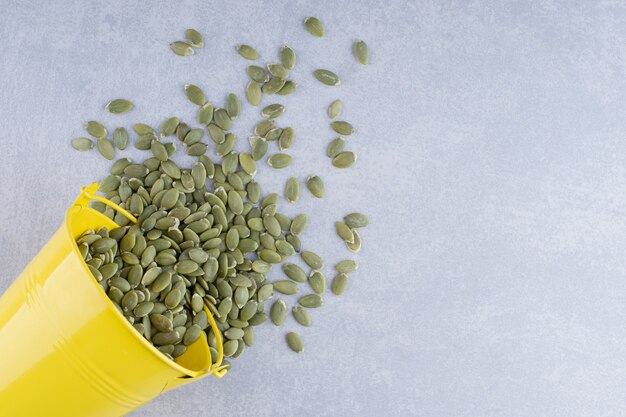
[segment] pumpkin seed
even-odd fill
[[[340,99],[336,99],[338,100],[335,100],[329,105],[328,110],[328,117],[332,119],[334,119],[340,116],[342,111],[343,105],[342,101]]]
[[[254,65],[247,66],[247,73],[250,78],[254,81],[258,83],[265,83],[270,80],[269,73],[262,67]]]
[[[282,65],[287,69],[292,70],[295,65],[296,61],[296,57],[295,53],[293,49],[286,45],[284,45],[281,49],[280,53],[280,57]]]
[[[93,141],[90,139],[82,137],[78,138],[76,138],[72,140],[71,144],[73,148],[79,151],[87,151],[93,149],[94,145]]]
[[[262,109],[261,114],[264,117],[269,119],[273,119],[281,115],[285,112],[285,109],[283,105],[276,103],[275,104],[271,104]]]
[[[335,227],[337,235],[343,240],[347,243],[351,243],[350,244],[354,243],[354,235],[352,231],[345,223],[336,221],[338,222],[335,222]]]
[[[211,122],[213,118],[214,110],[213,105],[207,101],[200,109],[198,113],[197,119],[199,124],[207,125]]]
[[[313,252],[309,251],[304,251],[300,254],[304,262],[310,267],[315,270],[319,270],[323,268],[323,261],[320,256]]]
[[[96,121],[87,121],[89,122],[85,123],[85,128],[87,132],[91,135],[96,138],[101,138],[106,136],[107,135],[107,131],[105,127],[103,125]]]
[[[278,153],[271,156],[268,160],[268,165],[273,168],[280,169],[284,168],[290,165],[292,159],[290,155],[282,153]]]
[[[322,297],[318,294],[309,294],[299,298],[298,302],[299,302],[301,306],[308,308],[316,308],[320,307],[323,303],[323,301]]]
[[[319,38],[323,37],[325,33],[324,27],[322,23],[318,18],[314,17],[307,17],[304,21],[304,26],[307,31],[312,35]]]
[[[257,51],[252,47],[248,45],[244,44],[240,45],[239,44],[236,48],[237,52],[244,58],[248,60],[255,60],[259,58],[259,55]]]
[[[312,326],[312,321],[309,312],[304,308],[300,306],[294,306],[292,309],[292,313],[296,321],[303,326],[308,327]]]
[[[369,63],[369,49],[367,45],[364,41],[360,40],[355,42],[353,47],[354,55],[357,60],[360,64],[365,65]]]
[[[343,151],[345,142],[341,137],[337,137],[337,138],[330,142],[327,148],[327,156],[331,158],[332,158],[336,157],[339,153]]]
[[[287,80],[284,84],[277,92],[277,94],[282,95],[288,95],[294,93],[297,88],[297,83],[291,80]]]
[[[204,47],[204,43],[202,35],[196,30],[194,29],[188,29],[185,31],[185,35],[189,44],[193,47],[196,48],[202,48]]]
[[[309,176],[306,182],[306,185],[308,189],[315,197],[319,198],[323,198],[324,194],[324,184],[322,180],[319,176]]]
[[[192,47],[188,43],[180,41],[177,41],[170,44],[171,51],[172,50],[176,55],[183,56],[190,56],[194,54],[194,51]]]
[[[307,276],[303,269],[297,265],[292,263],[286,263],[282,265],[283,272],[291,279],[296,282],[302,283],[307,281]]]
[[[341,295],[347,289],[348,285],[348,276],[344,273],[340,273],[335,276],[335,277],[332,282],[331,287],[333,294],[337,295]]]
[[[248,174],[252,176],[256,175],[257,169],[256,163],[255,161],[251,154],[245,153],[240,153],[239,156],[239,162],[243,170]]]
[[[275,77],[266,82],[263,86],[262,89],[263,94],[274,94],[281,90],[284,86],[286,84],[286,80],[285,80],[281,78]]]
[[[355,130],[353,126],[348,122],[344,121],[333,121],[332,123],[331,121],[331,126],[334,131],[342,135],[347,136],[352,134]]]
[[[246,89],[246,96],[247,100],[250,104],[254,106],[258,106],[262,99],[262,92],[261,88],[257,82],[252,80],[247,83]]]
[[[299,199],[300,193],[300,186],[298,180],[294,177],[290,177],[287,182],[285,189],[285,196],[288,202],[295,203]]]
[[[348,227],[352,229],[365,227],[369,224],[369,220],[367,216],[361,213],[354,212],[349,214],[344,217],[344,221]]]
[[[223,130],[230,130],[231,126],[231,120],[228,114],[225,109],[217,109],[214,111],[214,115],[213,120],[215,124]]]
[[[283,129],[278,141],[280,151],[283,151],[290,148],[292,146],[294,138],[294,132],[293,128],[289,127]]]
[[[341,84],[340,80],[337,74],[329,70],[323,69],[319,69],[314,71],[314,75],[317,80],[326,85],[331,86],[336,86]]]
[[[138,123],[133,125],[133,129],[137,135],[141,136],[152,135],[153,135],[156,140],[156,133],[153,128],[146,124],[140,123]]]
[[[281,64],[273,63],[271,63],[267,65],[268,70],[273,77],[279,78],[285,80],[286,80],[289,74],[288,70]]]
[[[343,151],[333,158],[332,163],[334,167],[341,168],[348,168],[352,166],[356,161],[357,157],[355,153],[350,151]]]
[[[323,274],[319,271],[313,271],[309,278],[309,283],[312,289],[318,294],[323,294],[326,290],[326,280]]]
[[[203,91],[198,87],[192,84],[185,84],[184,88],[187,98],[193,103],[197,105],[202,106],[206,103],[206,97]]]
[[[119,175],[123,173],[125,168],[132,163],[132,160],[128,158],[121,158],[114,162],[111,168],[111,174],[114,175]]]
[[[240,110],[240,104],[239,100],[235,94],[231,93],[227,96],[226,105],[226,111],[228,115],[231,119],[235,119],[239,116]]]
[[[304,351],[304,344],[301,338],[298,334],[293,332],[289,332],[286,337],[288,346],[290,347],[290,349],[297,353],[300,353]]]
[[[281,280],[273,282],[273,289],[278,292],[287,295],[291,295],[295,294],[299,292],[299,288],[297,283],[293,281],[287,280]]]
[[[106,110],[113,114],[123,114],[128,112],[133,109],[134,106],[132,102],[124,99],[116,99],[109,102],[105,107]]]
[[[118,149],[123,150],[127,148],[128,144],[128,134],[126,129],[122,127],[119,127],[114,130],[113,135],[113,140],[114,144]]]
[[[103,157],[108,160],[112,160],[115,155],[115,150],[112,142],[106,138],[102,137],[97,139],[97,146],[98,150]]]
[[[339,273],[344,273],[346,274],[351,273],[356,271],[358,267],[356,261],[352,260],[343,260],[336,265],[335,268]]]
[[[360,236],[355,228],[352,231],[354,235],[354,241],[355,242],[351,243],[346,242],[346,245],[350,251],[354,253],[358,253],[360,251],[361,247],[361,241]]]
[[[172,117],[167,119],[161,124],[159,131],[160,130],[161,135],[165,137],[173,135],[177,128],[179,124],[179,119],[176,117]]]
[[[278,299],[272,306],[270,312],[270,316],[273,323],[277,326],[279,326],[284,323],[287,315],[287,307],[285,303],[282,299]]]
[[[290,231],[293,235],[298,235],[302,233],[305,229],[307,225],[308,221],[308,218],[306,214],[300,214],[294,218],[291,224]]]

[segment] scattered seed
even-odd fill
[[[305,229],[307,225],[308,221],[308,218],[306,214],[301,214],[297,216],[293,219],[293,220],[290,227],[290,232],[294,235],[298,235],[302,233]]]
[[[304,308],[300,306],[294,306],[292,309],[292,313],[296,321],[303,326],[308,327],[312,326],[312,321],[309,312]]]
[[[316,308],[320,307],[323,303],[323,301],[322,297],[318,294],[309,294],[299,298],[298,302],[299,302],[301,306],[308,308]]]
[[[100,153],[105,159],[112,160],[115,155],[115,150],[112,142],[106,138],[102,137],[97,139],[97,147]]]
[[[337,221],[336,223],[335,221],[335,227],[337,235],[345,242],[350,244],[354,243],[354,235],[352,231],[345,223]]]
[[[282,95],[288,95],[294,93],[297,88],[297,83],[291,80],[287,80],[281,88],[277,92],[277,94]]]
[[[339,153],[343,151],[345,142],[341,137],[337,137],[337,138],[330,142],[327,148],[327,156],[331,158],[332,158],[336,157]]]
[[[335,277],[332,282],[331,287],[332,293],[338,296],[344,293],[348,286],[348,276],[344,273],[340,273],[335,276]]]
[[[227,96],[226,105],[226,111],[229,117],[234,120],[235,119],[239,116],[240,110],[240,104],[239,100],[235,94],[231,93]]]
[[[116,99],[109,102],[105,107],[106,110],[113,114],[123,114],[128,112],[133,109],[134,105],[130,101],[123,99]]]
[[[280,53],[280,57],[282,65],[287,69],[291,70],[295,66],[296,60],[296,56],[294,50],[290,47],[286,45],[284,45],[281,49]]]
[[[322,180],[319,176],[309,176],[306,182],[306,185],[308,189],[315,197],[319,198],[323,198],[324,194],[324,184]]]
[[[271,104],[262,109],[261,114],[264,117],[269,119],[273,119],[281,115],[285,112],[285,109],[283,105],[279,104]]]
[[[334,121],[332,122],[331,123],[331,128],[336,132],[342,135],[347,136],[353,134],[355,130],[353,126],[348,122],[344,121]]]
[[[198,87],[192,84],[185,84],[184,88],[187,98],[193,103],[197,105],[202,106],[206,103],[206,97],[203,91]]]
[[[298,181],[295,177],[290,177],[287,182],[285,189],[285,196],[288,202],[295,203],[299,199],[300,195],[300,185]]]
[[[350,151],[339,152],[339,154],[333,158],[332,163],[335,167],[340,168],[348,168],[352,166],[356,161],[357,157],[355,153]]]
[[[354,253],[358,253],[360,251],[361,247],[361,241],[360,236],[355,228],[352,231],[354,235],[354,243],[350,243],[346,242],[346,245],[350,251]]]
[[[254,65],[250,65],[247,69],[248,76],[254,81],[258,83],[264,83],[268,82],[270,78],[268,72],[263,68],[259,66]]]
[[[278,292],[287,295],[292,295],[298,293],[299,289],[298,285],[296,282],[288,280],[281,280],[273,282],[273,289]]]
[[[279,148],[282,151],[289,149],[292,146],[294,138],[294,132],[293,128],[289,127],[288,127],[284,129],[283,130],[278,140]]]
[[[271,63],[267,65],[268,70],[273,77],[279,78],[285,80],[286,80],[289,74],[288,70],[281,64],[275,63]]]
[[[304,344],[301,338],[298,334],[293,332],[289,332],[286,337],[288,346],[290,347],[290,349],[297,353],[300,353],[304,351]]]
[[[365,65],[369,63],[369,49],[367,45],[364,41],[360,40],[355,42],[353,47],[354,55],[357,60],[360,64]]]
[[[128,144],[128,134],[127,130],[123,127],[119,127],[114,130],[113,135],[113,142],[115,146],[116,147],[121,150],[123,150],[127,148]]]
[[[268,160],[268,165],[273,168],[280,169],[284,168],[290,165],[292,160],[291,156],[287,154],[282,153],[278,153],[271,156]]]
[[[177,41],[170,44],[171,51],[172,50],[176,55],[183,56],[190,56],[194,54],[194,51],[192,47],[188,43],[180,41]]]
[[[91,135],[96,138],[101,138],[106,136],[107,135],[107,131],[105,127],[103,125],[96,121],[87,121],[89,122],[85,123],[85,128],[87,132]]]
[[[346,274],[351,273],[356,271],[358,267],[356,261],[352,260],[343,260],[336,265],[335,268],[339,273],[343,273]]]
[[[164,121],[161,125],[159,129],[162,136],[165,137],[173,135],[177,128],[179,124],[179,119],[176,117],[171,117]]]
[[[188,42],[192,47],[197,48],[202,48],[204,47],[204,43],[202,35],[196,30],[194,29],[188,29],[185,31],[185,35]]]
[[[71,141],[71,144],[74,149],[80,151],[86,151],[91,150],[95,146],[93,141],[90,139],[82,137],[78,138],[76,138]]]
[[[287,313],[287,308],[285,302],[279,298],[272,306],[270,312],[270,317],[273,323],[277,326],[279,326],[284,323]]]
[[[326,85],[331,86],[335,86],[340,85],[340,80],[338,75],[331,71],[324,69],[319,69],[314,71],[314,75],[317,80]]]
[[[358,228],[366,227],[369,223],[368,217],[364,214],[354,212],[356,213],[351,213],[345,216],[344,220],[347,226],[353,229]]]
[[[275,94],[278,92],[285,86],[286,82],[284,79],[275,77],[271,79],[263,85],[262,90],[263,94]]]
[[[320,256],[310,251],[304,251],[300,254],[305,263],[310,267],[315,270],[321,270],[323,267],[323,261]]]
[[[318,294],[323,294],[326,290],[326,280],[323,274],[319,271],[313,271],[309,278],[309,283],[312,289]]]
[[[304,26],[307,31],[312,35],[319,38],[323,37],[325,32],[324,27],[322,23],[318,18],[314,17],[307,17],[304,21]]]
[[[248,45],[243,44],[236,47],[237,52],[244,58],[248,60],[255,60],[259,58],[259,55],[257,51],[252,47]]]
[[[249,103],[254,106],[258,106],[262,99],[262,93],[261,88],[257,82],[252,80],[247,83],[246,89],[246,97]]]
[[[327,113],[329,118],[334,119],[340,116],[342,111],[343,105],[342,101],[338,99],[336,100],[335,100],[329,105]]]

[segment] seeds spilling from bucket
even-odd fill
[[[200,85],[184,84],[184,95],[197,108],[186,122],[178,117],[165,118],[156,129],[144,122],[132,125],[134,148],[150,153],[142,163],[125,156],[113,162],[109,176],[100,182],[100,190],[106,198],[137,218],[136,224],[124,214],[101,202],[93,202],[91,206],[116,222],[119,228],[88,230],[77,239],[78,248],[91,273],[126,320],[161,352],[173,360],[183,355],[189,346],[203,337],[208,341],[213,361],[217,359],[217,338],[210,324],[210,316],[215,319],[218,331],[224,338],[224,356],[235,358],[254,342],[254,328],[270,319],[277,327],[287,323],[289,307],[296,323],[307,328],[313,323],[309,309],[320,308],[329,289],[323,272],[324,262],[320,256],[302,245],[301,237],[308,225],[308,216],[303,213],[291,218],[279,212],[279,193],[263,194],[261,186],[255,179],[261,159],[278,176],[283,168],[293,169],[298,164],[287,151],[299,143],[294,128],[279,123],[286,107],[279,103],[264,103],[247,152],[236,152],[237,139],[231,128],[243,109],[242,102],[235,94],[228,94],[221,107],[210,101]],[[297,85],[289,76],[296,63],[296,51],[287,45],[280,47],[278,61],[247,66],[246,102],[257,107],[268,94],[285,95],[295,93]],[[114,160],[116,150],[123,151],[129,145],[129,131],[122,127],[115,128],[110,140],[105,125],[91,120],[84,127],[94,139],[76,138],[71,145],[79,151],[88,151],[95,147],[105,159]],[[352,253],[361,250],[361,239],[356,229],[368,225],[367,216],[352,212],[335,225],[337,233]],[[335,167],[348,168],[356,162],[356,153],[344,150],[345,139],[338,137],[331,142],[326,152]],[[204,46],[203,36],[197,30],[187,29],[184,40],[174,42],[169,46],[176,55],[188,56]],[[337,98],[327,109],[331,129],[344,137],[356,131],[349,122],[336,120],[342,113],[343,101]],[[337,276],[329,284],[333,293],[340,296],[347,288],[347,274],[355,272],[357,263],[351,259],[336,263]],[[295,205],[301,197],[300,184],[296,176],[285,181],[284,198]],[[304,184],[314,197],[322,199],[326,185],[319,176],[309,176]],[[128,100],[119,98],[108,103],[105,108],[114,115],[129,112],[135,105]],[[340,79],[333,71],[318,69],[312,72],[323,85],[340,86]],[[312,17],[304,21],[304,28],[315,37],[324,37],[324,27],[319,19]],[[256,61],[261,56],[252,46],[241,44],[235,49],[245,60]],[[299,353],[304,351],[303,338],[291,331],[286,338],[289,348]],[[180,166],[172,160],[179,146],[195,160],[189,166]],[[370,56],[367,47],[360,43],[354,50],[358,61],[365,64]],[[279,263],[287,279],[269,279]],[[222,160],[217,162],[207,155],[210,149]],[[273,300],[276,294],[284,295],[283,299]]]

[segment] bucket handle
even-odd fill
[[[90,201],[93,200],[98,201],[108,206],[122,214],[132,222],[136,224],[138,220],[131,213],[109,200],[94,194],[98,190],[99,184],[97,183],[93,183],[88,186],[81,188],[81,193],[75,202],[75,204],[83,207],[87,207]],[[207,317],[210,325],[216,338],[218,355],[216,362],[211,364],[207,372],[213,375],[217,378],[222,378],[227,372],[227,365],[222,365],[223,357],[223,341],[221,333],[218,328],[214,318],[212,312],[205,307],[207,313]]]

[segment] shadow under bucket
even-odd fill
[[[84,189],[81,195],[67,212],[64,223],[0,299],[0,414],[13,417],[60,416],[118,416],[123,415],[149,401],[161,393],[212,374],[219,378],[227,371],[221,366],[223,355],[221,335],[209,310],[205,308],[218,342],[218,357],[215,364],[211,364],[211,357],[206,338],[202,337],[174,362],[166,357],[138,333],[114,306],[90,272],[78,250],[75,239],[87,230],[103,227],[110,229],[118,227],[113,221],[87,205],[91,199],[102,201],[136,222],[134,217],[111,202],[94,195],[99,184],[93,184]]]

